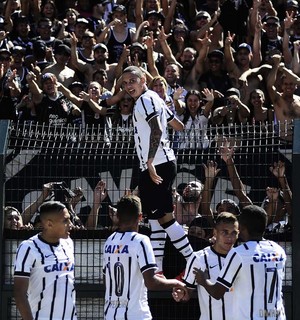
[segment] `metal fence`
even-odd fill
[[[75,271],[79,319],[103,319],[104,288],[102,274],[102,246],[110,231],[111,223],[108,212],[108,205],[114,205],[127,189],[135,190],[138,183],[138,161],[135,154],[132,131],[119,128],[104,131],[95,127],[80,128],[76,127],[51,127],[28,124],[9,124],[5,121],[0,121],[2,166],[5,189],[0,195],[1,207],[8,205],[15,207],[21,212],[41,195],[44,183],[64,181],[70,189],[81,188],[84,196],[76,206],[76,213],[84,224],[91,209],[93,201],[93,190],[100,179],[105,180],[108,191],[108,198],[102,203],[97,227],[93,230],[79,230],[72,233],[75,245],[76,267]],[[238,172],[250,198],[254,204],[261,205],[266,195],[266,187],[278,187],[278,182],[268,168],[275,162],[284,161],[289,184],[294,186],[292,179],[292,142],[285,130],[278,131],[278,127],[273,124],[256,126],[251,125],[207,128],[205,135],[205,144],[199,143],[205,134],[196,130],[187,131],[182,135],[170,133],[171,142],[177,156],[178,172],[174,188],[193,180],[205,181],[203,163],[213,159],[221,170],[216,178],[212,193],[211,206],[214,210],[216,205],[223,198],[238,201],[229,179],[227,169],[219,154],[219,147],[226,142],[235,147],[234,161]],[[3,229],[3,219],[0,219],[2,233],[1,262],[1,319],[19,319],[12,296],[14,255],[18,244],[24,239],[28,238],[37,231],[9,231]],[[170,294],[153,292],[149,294],[152,313],[156,319],[199,319],[197,299],[193,299],[189,304],[177,304],[170,299]],[[288,319],[292,319],[292,295],[295,291],[292,280],[292,247],[295,251],[291,228],[276,228],[265,236],[273,239],[285,248],[288,256],[284,286],[284,292]],[[178,256],[173,256],[172,265],[176,267]]]

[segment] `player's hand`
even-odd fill
[[[187,301],[188,297],[189,299],[188,292],[181,288],[174,287],[176,288],[173,288],[172,296],[173,298],[176,302]]]
[[[152,162],[153,161],[148,160],[147,163],[149,174],[152,181],[156,184],[161,184],[163,180],[159,175],[157,175],[155,167]]]
[[[207,272],[203,272],[203,271],[197,268],[194,268],[193,272],[195,276],[196,282],[200,285],[204,285],[206,281],[208,278]]]

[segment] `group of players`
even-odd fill
[[[128,67],[123,71],[122,86],[135,100],[133,116],[136,151],[140,161],[139,198],[133,195],[128,195],[121,198],[117,205],[118,228],[106,241],[103,254],[106,291],[105,296],[104,319],[152,319],[147,297],[147,290],[173,290],[172,296],[177,302],[188,301],[193,290],[197,289],[200,309],[200,320],[213,320],[286,319],[282,296],[282,285],[285,269],[286,254],[282,248],[274,242],[263,238],[267,222],[267,215],[263,208],[253,205],[245,206],[238,217],[228,212],[222,212],[216,219],[214,227],[214,244],[198,252],[194,252],[182,227],[174,218],[173,207],[172,187],[176,174],[176,161],[174,153],[169,145],[167,129],[169,124],[176,130],[183,130],[184,126],[168,109],[156,93],[147,89],[145,74],[137,67]],[[24,320],[46,320],[77,319],[75,303],[73,243],[69,236],[72,226],[69,212],[62,203],[49,201],[40,207],[40,217],[42,225],[42,231],[28,240],[23,241],[18,249],[15,263],[14,286],[16,305]],[[162,262],[167,234],[175,247],[187,260],[183,281],[165,278],[162,273]],[[137,232],[142,215],[142,211],[147,217],[151,227],[151,234],[150,238]],[[239,237],[241,245],[234,247]]]

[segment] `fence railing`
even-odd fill
[[[70,189],[82,188],[83,196],[75,208],[76,214],[84,224],[91,209],[93,201],[93,190],[100,179],[105,180],[108,196],[101,206],[98,224],[94,230],[81,230],[73,233],[75,248],[76,266],[75,270],[79,319],[102,319],[104,290],[102,278],[102,246],[110,230],[111,223],[108,206],[114,205],[127,189],[135,190],[138,183],[138,162],[134,149],[133,131],[117,128],[104,130],[96,127],[48,127],[44,125],[22,124],[10,124],[7,136],[0,139],[7,141],[3,153],[5,161],[4,173],[5,185],[5,198],[1,204],[15,207],[21,212],[29,205],[38,199],[42,192],[44,183],[64,181]],[[292,143],[289,129],[273,124],[255,126],[247,124],[243,126],[219,127],[207,128],[205,134],[194,129],[180,134],[170,132],[170,140],[177,156],[177,175],[174,188],[178,188],[182,184],[192,180],[205,181],[205,172],[203,166],[208,160],[214,160],[221,170],[216,179],[212,192],[211,207],[215,209],[217,203],[224,198],[238,201],[229,178],[226,166],[220,155],[219,148],[226,143],[235,148],[234,159],[235,165],[249,197],[256,204],[261,205],[266,198],[266,187],[278,187],[278,182],[269,169],[272,164],[280,160],[285,163],[286,173],[290,186],[292,186]],[[32,235],[35,231],[4,231],[3,236],[1,273],[2,285],[2,319],[19,319],[12,296],[13,274],[13,264],[16,247],[22,240]],[[157,319],[188,319],[199,319],[197,303],[196,299],[184,306],[174,303],[166,293],[150,293],[151,308]],[[292,279],[292,251],[293,245],[290,228],[278,228],[267,234],[284,247],[288,256],[284,287],[288,315],[291,315],[291,296],[294,291]],[[176,265],[176,256],[172,262]]]

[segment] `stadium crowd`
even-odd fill
[[[209,145],[207,129],[216,125],[250,124],[257,125],[275,123],[280,131],[280,124],[292,126],[292,121],[300,115],[300,100],[297,94],[299,78],[300,18],[297,1],[274,1],[260,0],[236,2],[232,1],[128,0],[111,1],[107,0],[30,1],[14,0],[1,3],[0,30],[1,95],[0,106],[0,118],[21,122],[45,123],[49,126],[71,124],[76,126],[95,125],[104,128],[117,127],[124,132],[132,127],[132,114],[134,100],[122,87],[120,78],[124,69],[131,65],[140,67],[146,76],[148,88],[158,94],[175,116],[184,123],[184,130],[174,135],[174,145],[178,150],[207,149]],[[192,210],[177,202],[177,219],[188,226],[199,212],[211,219],[209,195],[205,209],[199,208],[200,200]],[[286,193],[286,198],[278,188],[269,188],[264,205],[270,207],[270,203],[280,201],[290,204],[291,194]],[[241,204],[251,204],[251,199],[245,199],[242,184],[232,177],[236,170],[231,170],[232,166],[228,166],[228,172]],[[286,190],[284,165],[275,163],[272,172],[283,185],[282,190]],[[269,221],[269,225],[277,225],[282,217],[277,206],[269,209],[269,215],[277,218]],[[221,157],[227,165],[234,158],[229,144],[227,155]],[[91,220],[87,225],[90,229],[97,227],[97,222]],[[193,216],[184,217],[184,211],[193,211]],[[216,172],[210,170],[209,180],[214,178]],[[176,191],[179,200],[185,197]],[[290,139],[290,132],[285,130],[286,136]],[[283,172],[282,177],[278,176],[278,172]]]
[[[269,122],[284,123],[299,117],[299,99],[296,93],[299,80],[299,22],[298,1],[228,1],[128,0],[110,1],[106,0],[32,1],[15,0],[2,2],[2,15],[0,19],[0,38],[1,86],[0,119],[10,119],[16,121],[31,121],[50,124],[65,124],[128,125],[133,104],[131,98],[126,96],[119,79],[125,66],[140,66],[147,76],[148,87],[160,96],[185,125],[186,130],[193,128],[205,130],[206,126]],[[204,132],[197,147],[207,148],[207,138]],[[187,144],[182,138],[181,148]]]

